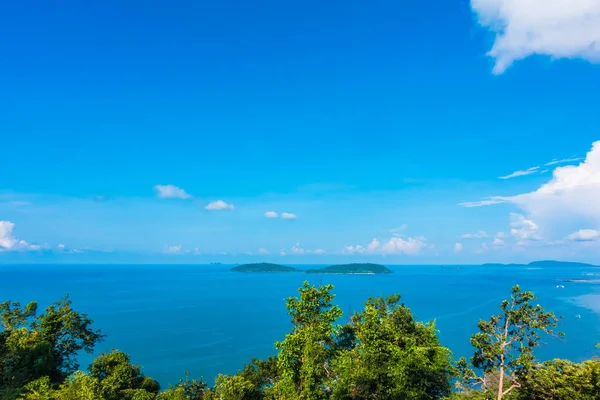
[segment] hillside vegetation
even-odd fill
[[[162,390],[158,382],[143,374],[126,353],[116,350],[101,354],[85,370],[78,364],[76,356],[81,351],[91,352],[104,337],[88,316],[74,310],[68,296],[41,311],[35,302],[25,305],[8,301],[0,304],[0,400],[53,400],[241,400],[278,399],[302,400],[349,399],[516,399],[548,399],[571,400],[600,398],[600,363],[596,358],[580,363],[557,359],[542,364],[535,359],[533,350],[545,340],[544,336],[557,335],[558,318],[538,305],[533,294],[515,285],[505,301],[501,302],[498,313],[474,326],[475,334],[469,339],[474,349],[472,358],[453,360],[450,350],[440,343],[434,322],[418,322],[398,295],[369,298],[361,311],[353,314],[347,324],[339,324],[343,311],[334,303],[333,285],[313,286],[304,281],[296,296],[287,299],[286,305],[292,324],[291,331],[275,344],[276,354],[266,359],[252,359],[236,375],[219,375],[213,385],[187,375],[179,382]]]

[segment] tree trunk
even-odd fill
[[[504,366],[500,367],[500,372],[498,384],[498,389],[497,400],[502,400],[503,394],[503,390],[504,370]]]

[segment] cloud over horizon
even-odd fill
[[[420,253],[422,249],[426,247],[425,238],[421,237],[414,238],[410,237],[405,240],[405,239],[398,237],[392,237],[386,242],[380,243],[378,239],[375,238],[365,246],[361,245],[351,246],[346,246],[344,250],[345,254],[369,254],[392,255],[415,255]]]
[[[190,199],[192,196],[184,191],[184,190],[172,184],[166,185],[155,185],[154,188],[158,198],[165,199]]]
[[[565,58],[569,59],[578,58],[594,63],[600,62],[600,1],[592,0],[471,0],[470,5],[477,18],[480,25],[495,34],[494,44],[487,54],[495,60],[493,74],[501,74],[515,62],[533,55],[544,55],[554,59]]]
[[[0,223],[0,252],[5,251],[37,251],[42,249],[42,246],[36,245],[31,244],[24,240],[19,240],[13,236],[13,231],[15,227],[15,224],[9,221],[5,221],[1,220]]]

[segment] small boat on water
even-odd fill
[[[576,315],[576,318],[581,319],[581,315]]]

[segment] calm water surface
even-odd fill
[[[284,299],[295,294],[304,279],[316,284],[335,284],[336,301],[346,313],[359,309],[369,296],[399,294],[418,319],[425,321],[436,319],[441,341],[453,351],[456,356],[470,355],[469,336],[476,331],[478,320],[497,312],[499,301],[509,296],[511,286],[517,284],[536,293],[542,306],[563,316],[560,329],[567,334],[564,340],[551,339],[537,353],[540,358],[562,357],[579,361],[596,354],[595,344],[600,341],[600,285],[587,283],[563,283],[564,279],[591,278],[600,273],[600,268],[545,268],[469,266],[391,266],[395,274],[381,275],[243,274],[230,272],[226,265],[36,265],[0,266],[0,300],[26,301],[37,300],[43,307],[69,293],[75,309],[89,314],[108,337],[98,348],[98,352],[116,347],[130,354],[134,362],[143,366],[145,373],[157,379],[164,385],[176,382],[187,371],[193,376],[204,376],[210,383],[217,373],[233,373],[253,357],[265,357],[275,353],[273,342],[282,339],[290,327]],[[80,357],[82,365],[87,366],[92,356]],[[564,289],[555,288],[564,284]]]

